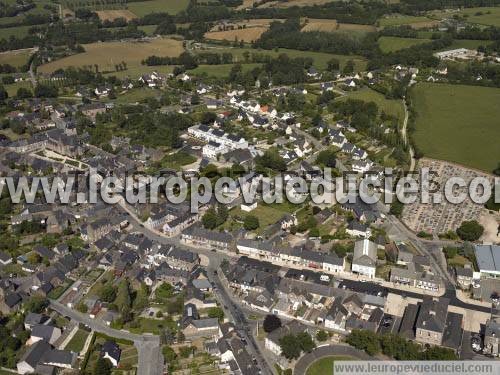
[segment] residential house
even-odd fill
[[[377,244],[367,239],[363,239],[365,240],[356,241],[354,249],[354,252],[352,264],[352,272],[356,273],[373,278],[375,277],[377,257]]]

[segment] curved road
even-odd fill
[[[373,360],[375,359],[364,352],[357,349],[347,345],[335,344],[333,345],[322,346],[317,348],[311,352],[301,357],[296,364],[294,370],[294,374],[299,375],[305,375],[307,370],[312,363],[321,358],[331,356],[337,355],[344,356],[349,356],[361,360]]]

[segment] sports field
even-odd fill
[[[149,1],[131,2],[127,4],[128,9],[133,13],[139,17],[141,17],[150,13],[157,12],[157,13],[164,12],[174,15],[186,9],[189,3],[189,0],[151,0]]]
[[[110,71],[115,71],[115,65],[123,61],[127,63],[127,67],[134,68],[141,66],[141,61],[145,58],[152,55],[163,56],[178,56],[183,52],[182,42],[176,40],[165,38],[158,38],[150,41],[132,42],[105,42],[88,44],[84,45],[85,52],[67,57],[51,62],[40,67],[39,71],[43,73],[49,73],[61,68],[66,68],[70,66],[79,67],[98,64],[101,72]]]
[[[307,370],[306,375],[333,375],[333,366],[335,361],[350,360],[354,360],[354,358],[347,356],[328,356],[330,357],[325,357],[318,360],[311,365]]]
[[[475,86],[420,83],[411,90],[413,106],[417,114],[416,127],[414,138],[418,147],[424,155],[429,157],[458,163],[485,171],[490,172],[497,166],[500,159],[500,124],[498,120],[500,116],[500,89]]]
[[[384,53],[394,52],[397,51],[417,45],[431,41],[428,39],[406,38],[383,36],[378,39],[378,43],[381,50]]]

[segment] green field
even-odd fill
[[[423,16],[409,16],[398,15],[394,16],[384,17],[378,20],[380,27],[394,26],[403,25],[410,25],[418,27],[418,26],[422,27],[434,22],[431,19]]]
[[[480,46],[485,46],[492,43],[492,41],[484,40],[453,40],[452,45],[443,49],[444,50],[457,49],[459,48],[476,49]]]
[[[150,13],[157,12],[166,12],[173,15],[178,13],[186,9],[188,5],[189,1],[187,0],[149,0],[151,1],[135,2],[128,3],[128,10],[129,10],[138,16],[141,17]]]
[[[205,74],[210,77],[221,78],[227,78],[234,64],[223,64],[221,65],[201,65],[194,69],[188,72],[197,75],[203,75]],[[243,64],[241,69],[245,72],[253,69],[262,65],[263,64],[255,64]]]
[[[307,370],[306,375],[333,375],[333,366],[335,361],[350,360],[354,360],[354,358],[347,356],[328,356],[330,357],[325,357],[318,360],[313,363]]]
[[[490,172],[497,166],[500,159],[500,128],[498,120],[500,116],[500,89],[474,86],[421,83],[414,87],[411,93],[414,108],[417,114],[416,129],[414,136],[417,145],[424,155],[433,158],[456,162],[471,167]]]
[[[500,7],[483,7],[479,8],[466,8],[459,11],[447,12],[434,12],[433,15],[434,16],[441,19],[447,18],[451,18],[455,15],[466,16],[465,20],[470,23],[474,23],[483,25],[500,26]]]
[[[403,49],[411,47],[417,45],[431,41],[428,39],[406,38],[393,37],[389,36],[383,36],[378,39],[378,43],[381,50],[384,53],[394,52]]]
[[[12,36],[19,38],[22,38],[28,35],[28,31],[33,26],[17,26],[19,27],[5,28],[0,28],[0,39],[8,39]]]
[[[357,71],[365,70],[367,62],[363,57],[355,55],[350,56],[346,55],[340,55],[318,52],[303,51],[281,48],[277,51],[273,50],[264,50],[260,49],[219,47],[220,48],[210,48],[209,51],[212,52],[222,53],[227,52],[232,53],[235,60],[243,62],[244,60],[243,53],[248,52],[251,54],[264,54],[275,58],[281,54],[287,54],[290,58],[303,57],[309,57],[313,59],[315,67],[319,69],[326,69],[328,61],[334,58],[338,59],[342,68],[348,60],[353,60]],[[205,50],[200,51],[205,53]]]
[[[349,93],[347,96],[338,100],[345,100],[345,98],[349,98],[362,100],[368,102],[374,102],[379,106],[379,110],[391,115],[401,120],[401,122],[404,118],[404,109],[402,104],[400,100],[387,99],[381,94],[369,88],[365,88],[360,90]]]

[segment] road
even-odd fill
[[[163,374],[164,361],[160,349],[160,341],[159,336],[149,335],[141,335],[135,334],[122,330],[117,330],[110,327],[98,320],[91,319],[88,315],[81,313],[66,306],[54,300],[49,300],[51,308],[60,314],[67,317],[76,322],[84,324],[94,331],[102,333],[115,338],[129,340],[134,342],[134,346],[137,348],[139,357],[137,375],[159,375]]]
[[[234,303],[228,294],[219,278],[214,271],[218,270],[223,259],[229,258],[229,256],[218,252],[214,252],[200,247],[192,248],[181,244],[178,237],[168,238],[142,225],[138,218],[134,213],[123,201],[120,205],[129,215],[129,223],[133,226],[134,230],[144,234],[149,239],[163,244],[176,246],[205,256],[209,259],[209,264],[207,268],[209,281],[216,285],[218,291],[216,293],[223,305],[227,316],[229,316],[239,330],[239,333],[244,337],[248,344],[249,353],[256,359],[263,375],[272,375],[273,373],[271,365],[267,363],[265,358],[258,347],[252,334],[251,327],[244,313],[237,303]]]

